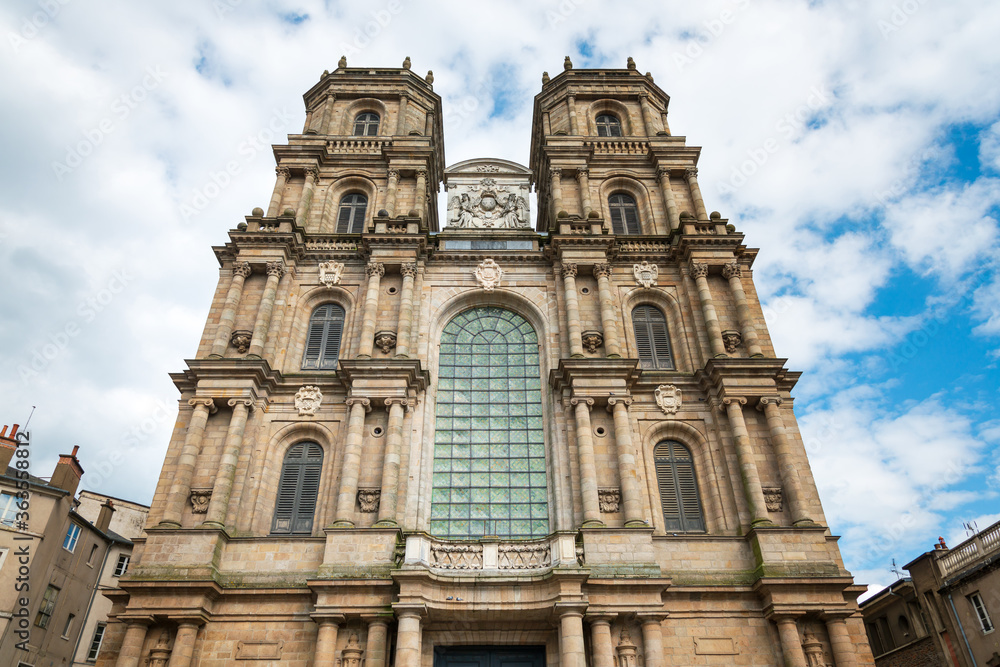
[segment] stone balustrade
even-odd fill
[[[991,553],[1000,549],[1000,521],[950,550],[950,553],[939,560],[942,576],[946,577],[963,569],[967,566]]]

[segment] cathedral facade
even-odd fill
[[[98,664],[122,667],[272,665],[360,667],[657,667],[668,665],[860,666],[873,664],[855,599],[865,588],[855,585],[826,524],[789,395],[797,379],[772,347],[750,272],[756,253],[731,223],[706,207],[696,177],[700,150],[669,131],[666,94],[630,60],[626,69],[578,70],[567,58],[562,73],[544,79],[534,103],[529,166],[487,157],[445,166],[441,98],[433,92],[433,76],[400,69],[337,67],[306,93],[306,127],[274,150],[278,175],[267,209],[256,208],[216,250],[221,275],[197,353],[173,379],[181,394],[180,409],[147,522],[127,576],[122,579]]]

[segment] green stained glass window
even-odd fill
[[[454,539],[473,539],[488,535],[512,538],[540,537],[548,533],[548,517],[540,375],[537,336],[528,321],[510,310],[482,306],[461,313],[446,326],[441,341],[437,403],[431,532],[436,536]]]

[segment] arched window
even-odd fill
[[[627,234],[633,235],[641,234],[641,229],[636,202],[629,194],[618,193],[609,196],[609,204],[613,233],[618,235]]]
[[[354,136],[377,136],[379,127],[379,115],[373,112],[363,112],[356,117],[353,132]]]
[[[596,117],[596,121],[598,136],[607,137],[619,137],[623,136],[621,122],[616,116],[609,114],[601,114]]]
[[[302,370],[336,370],[344,323],[345,313],[344,309],[336,304],[327,304],[317,308],[312,314],[309,325],[305,352],[302,364]]]
[[[513,311],[495,307],[476,307],[459,314],[447,324],[441,336],[437,393],[430,530],[433,535],[451,539],[481,538],[486,535],[514,538],[542,537],[548,534],[547,482],[538,337],[531,324]]]
[[[323,456],[322,448],[316,443],[305,442],[294,445],[287,451],[283,463],[271,532],[273,534],[311,534],[319,488]]]
[[[663,514],[667,532],[690,532],[705,531],[705,524],[702,512],[692,456],[688,448],[677,442],[668,440],[660,443],[654,448],[654,458]]]
[[[339,209],[336,233],[362,233],[367,207],[367,197],[363,194],[355,193],[344,196],[341,201]]]
[[[652,369],[674,369],[674,364],[672,356],[666,319],[662,311],[652,305],[640,305],[633,310],[632,316],[637,352],[641,368]]]

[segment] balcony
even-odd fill
[[[949,553],[938,561],[942,577],[946,578],[982,561],[988,556],[1000,550],[1000,521],[987,528],[971,538],[951,549]]]

